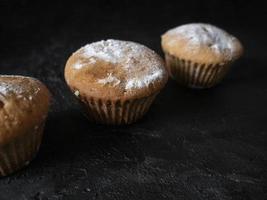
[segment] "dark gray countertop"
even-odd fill
[[[267,89],[266,42],[264,30],[256,31],[260,23],[246,14],[250,8],[250,4],[216,2],[208,1],[202,4],[192,1],[183,4],[173,3],[155,3],[151,8],[151,3],[124,1],[124,3],[114,3],[104,0],[88,3],[47,3],[26,0],[13,3],[6,1],[2,4],[1,20],[0,74],[17,74],[34,76],[46,83],[54,97],[53,103],[45,129],[44,139],[39,154],[28,167],[8,177],[0,179],[0,200],[25,199],[101,199],[139,199],[224,200],[267,200],[267,148],[267,121]],[[223,82],[215,88],[204,90],[191,90],[178,86],[175,82],[170,80],[145,117],[133,125],[119,127],[96,125],[87,121],[75,99],[64,83],[63,73],[65,61],[71,53],[86,43],[106,38],[113,38],[141,42],[161,54],[160,45],[160,35],[166,30],[176,25],[192,21],[211,22],[228,30],[241,39],[246,49],[244,57],[234,65],[232,70]]]

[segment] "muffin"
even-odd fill
[[[86,107],[89,119],[96,122],[104,124],[129,124],[134,122],[142,117],[146,113],[154,99],[167,82],[168,76],[163,60],[153,51],[142,45],[134,42],[109,39],[96,42],[86,45],[71,55],[66,64],[65,71],[65,79],[71,90]]]
[[[43,128],[48,111],[50,95],[48,89],[39,81],[32,78],[20,76],[0,76],[0,177],[8,175],[28,164],[33,158],[37,152],[41,143]]]
[[[193,23],[180,26],[170,30],[163,34],[161,44],[162,44],[162,48],[165,54],[165,59],[168,71],[171,77],[182,84],[192,88],[208,88],[215,85],[221,81],[229,69],[231,64],[241,56],[243,52],[243,48],[239,40],[225,31],[219,28],[209,24],[197,23]]]

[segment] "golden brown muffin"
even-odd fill
[[[46,117],[48,112],[50,95],[48,89],[39,81],[33,78],[20,76],[7,76],[1,75],[0,78],[0,176],[4,176],[10,174],[28,164],[33,159],[39,148],[41,142],[43,129]]]
[[[130,124],[143,116],[150,106],[156,96],[166,83],[168,76],[162,60],[155,52],[140,44],[127,41],[114,40],[110,39],[92,43],[85,46],[78,50],[68,59],[65,69],[65,78],[67,83],[73,92],[86,106],[88,110],[89,118],[97,122],[107,124]]]
[[[193,24],[188,24],[177,27],[166,32],[162,37],[162,46],[165,56],[166,63],[170,76],[179,82],[192,88],[208,88],[213,86],[219,82],[226,74],[231,64],[241,56],[243,52],[243,48],[238,39],[221,29],[209,24],[197,23],[191,23]]]

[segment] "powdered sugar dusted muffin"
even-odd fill
[[[219,28],[209,24],[197,23],[183,25],[168,31],[162,36],[162,46],[165,56],[167,66],[170,76],[177,80],[179,82],[190,87],[197,88],[204,88],[211,87],[218,83],[225,75],[229,68],[230,64],[241,56],[243,52],[243,48],[239,40],[225,31]]]
[[[162,60],[155,52],[144,46],[134,42],[115,40],[109,39],[89,44],[76,51],[68,60],[65,69],[65,78],[67,83],[73,92],[86,106],[88,110],[89,118],[97,122],[108,124],[128,124],[133,122],[142,117],[147,111],[155,97],[164,86],[167,81],[168,76]]]
[[[4,176],[10,174],[26,165],[30,162],[37,152],[41,143],[44,124],[48,112],[50,95],[48,89],[39,81],[33,78],[18,76],[0,76],[0,176]]]

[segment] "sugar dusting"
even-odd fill
[[[133,78],[128,81],[125,86],[125,89],[138,88],[140,88],[144,86],[145,85],[147,86],[148,85],[154,80],[161,76],[162,71],[158,71],[156,72],[146,76],[145,78],[141,79],[137,77],[138,78]]]
[[[17,83],[13,83],[11,80],[10,82],[0,81],[0,95],[4,97],[9,95],[11,94],[15,94],[18,99],[28,100],[32,101],[34,97],[31,95],[27,95],[27,99],[25,96],[25,92],[27,92],[25,88],[19,82]],[[0,78],[2,77],[3,78],[7,77],[8,78],[17,78],[26,79],[29,77],[21,76],[5,75],[1,75]],[[35,95],[36,94],[40,91],[40,88],[34,88],[33,94]]]
[[[127,91],[134,88],[138,88],[147,87],[151,83],[157,80],[160,80],[166,72],[162,63],[158,55],[153,51],[143,45],[136,43],[132,42],[109,39],[96,42],[89,44],[81,48],[78,52],[83,57],[87,59],[97,59],[114,64],[120,64],[113,67],[121,67],[124,71],[127,76],[125,80],[121,80],[112,73],[107,73],[105,77],[96,81],[99,83],[104,85],[109,84],[115,86],[121,84]],[[83,66],[78,63],[77,66],[72,66],[75,68],[79,68]]]
[[[107,77],[102,79],[99,79],[98,82],[99,83],[106,85],[104,84],[110,84],[114,86],[119,84],[120,82],[120,80],[114,76],[113,77],[112,73],[108,73]]]
[[[197,23],[191,23],[193,24],[188,24],[177,27],[167,32],[167,34],[175,36],[181,36],[189,40],[188,44],[190,49],[191,46],[193,50],[195,46],[196,47],[200,47],[204,45],[207,46],[213,50],[214,52],[219,54],[224,53],[228,53],[228,54],[233,52],[235,48],[235,46],[233,42],[236,38],[234,37],[225,31],[219,28],[209,24]],[[174,40],[170,40],[169,42],[175,42],[175,38]]]
[[[81,69],[83,66],[84,65],[79,62],[78,62],[74,64],[73,67],[75,69]]]
[[[23,88],[18,85],[14,84],[9,84],[5,82],[0,82],[0,94],[4,95],[4,96],[11,92],[16,93],[19,97],[24,92]]]
[[[76,62],[73,66],[73,68],[78,70],[79,69],[84,68],[82,67],[86,66],[87,63],[88,64],[92,64],[96,63],[96,61],[93,57],[87,60],[86,64],[85,64],[86,63],[79,62],[81,61]]]
[[[95,57],[102,60],[113,63],[117,63],[121,61],[121,60],[125,58],[125,52],[126,54],[127,50],[130,50],[129,46],[126,42],[125,45],[126,46],[122,46],[120,42],[116,40],[101,40],[103,41],[96,42],[89,44],[82,48],[83,53],[84,57]],[[136,48],[133,48],[133,50],[136,50]]]

